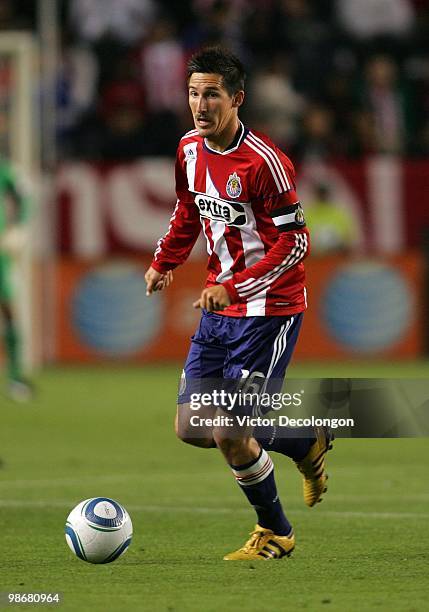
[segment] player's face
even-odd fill
[[[234,135],[237,125],[237,111],[243,100],[244,96],[244,92],[240,91],[231,97],[227,90],[223,87],[223,77],[217,74],[199,73],[193,73],[190,78],[188,83],[189,93],[189,103],[193,116],[195,126],[198,131],[199,135],[213,141],[220,140],[225,133],[229,138],[229,133],[232,129]]]

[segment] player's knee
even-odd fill
[[[251,443],[251,437],[243,432],[241,434],[234,435],[222,428],[218,428],[213,430],[213,437],[218,448],[220,449],[226,460],[230,464],[237,465],[243,463],[242,457],[248,454]]]
[[[177,438],[184,442],[186,442],[188,437],[186,427],[184,427],[182,422],[179,419],[178,415],[176,415],[175,420],[175,431]]]
[[[246,439],[239,437],[231,437],[231,433],[222,428],[215,428],[213,431],[213,438],[215,442],[218,447],[225,455],[229,455],[231,451],[234,452],[246,445]]]
[[[237,444],[237,440],[223,439],[217,442],[217,446],[223,455],[228,464],[233,465],[240,465],[244,462],[236,458],[242,456],[242,450],[241,445]]]
[[[216,446],[216,445],[212,437],[207,434],[201,436],[196,434],[195,427],[191,427],[191,426],[188,420],[181,418],[176,414],[175,423],[175,432],[178,439],[190,445],[205,448],[212,448]]]

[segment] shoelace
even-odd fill
[[[243,550],[247,551],[252,549],[256,549],[260,546],[260,541],[268,535],[266,532],[262,531],[256,531],[250,533],[251,538],[246,543],[243,548]]]

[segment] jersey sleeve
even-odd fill
[[[192,195],[188,192],[187,179],[183,166],[182,156],[179,149],[176,159],[175,173],[177,201],[166,234],[158,241],[151,266],[160,273],[164,273],[175,268],[179,265],[184,263],[189,255],[199,235],[201,227],[198,209],[193,200]]]
[[[273,153],[266,163],[258,169],[255,180],[256,197],[263,200],[265,211],[271,218],[277,230],[277,238],[276,242],[260,261],[240,272],[235,273],[232,278],[223,283],[228,293],[232,303],[245,302],[259,292],[270,287],[286,272],[300,263],[309,254],[309,235],[305,222],[303,211],[297,196],[295,185],[295,172],[292,164],[286,156],[277,150],[277,156]]]

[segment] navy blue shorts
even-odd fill
[[[203,311],[199,326],[195,334],[191,339],[191,346],[184,367],[178,398],[178,404],[189,403],[193,393],[211,392],[211,388],[217,388],[221,383],[223,388],[227,388],[228,381],[243,384],[244,380],[248,390],[259,392],[262,386],[265,390],[270,380],[282,383],[296,343],[303,317],[303,313],[286,316],[248,317],[236,318]],[[280,390],[271,388],[270,392]]]

